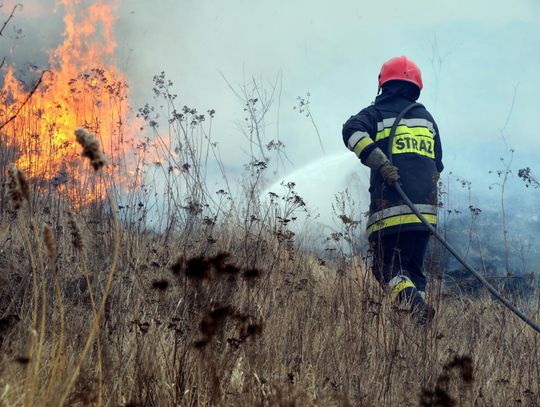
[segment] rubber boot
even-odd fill
[[[414,322],[419,325],[426,325],[430,323],[433,319],[435,315],[435,309],[430,305],[426,303],[421,293],[414,287],[408,287],[399,293],[397,300],[402,303],[410,304],[410,310],[411,316]]]
[[[428,325],[434,318],[435,314],[435,310],[432,306],[425,302],[423,298],[418,294],[413,297],[411,304],[411,316],[413,320],[416,324],[421,325]]]

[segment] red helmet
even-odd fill
[[[411,82],[418,86],[421,90],[423,86],[420,70],[416,64],[406,56],[399,56],[391,59],[383,64],[378,78],[379,84],[379,90],[385,82],[393,80],[401,80]]]

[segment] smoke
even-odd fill
[[[517,175],[518,167],[499,158],[490,173],[487,169],[483,178],[477,183],[450,172],[443,173],[442,184],[440,191],[439,229],[451,244],[467,257],[474,266],[491,274],[504,275],[508,272],[517,275],[533,272],[540,273],[540,253],[537,242],[540,231],[540,190],[528,187]],[[282,196],[288,183],[294,183],[294,189],[306,202],[308,216],[301,216],[290,226],[294,230],[310,231],[320,243],[331,234],[341,229],[340,210],[339,202],[346,198],[345,213],[364,227],[369,204],[369,172],[351,152],[320,159],[284,177],[269,187],[261,196],[266,197],[271,191]],[[461,269],[459,264],[450,254],[445,253],[442,263],[446,270]],[[361,238],[357,244],[365,246],[366,240]],[[306,221],[312,228],[305,228]]]
[[[39,1],[0,1],[3,6],[0,10],[0,14],[2,21],[6,20],[16,6],[13,17],[7,26],[0,41],[3,52],[0,57],[6,57],[6,65],[16,66],[18,77],[22,80],[26,80],[30,77],[35,77],[35,70],[45,69],[49,62],[49,52],[53,50],[62,42],[63,24],[63,16],[53,0],[43,0]]]
[[[522,148],[524,129],[512,126],[533,114],[531,102],[538,89],[535,68],[538,56],[538,45],[532,39],[538,35],[538,6],[528,1],[517,2],[510,10],[502,0],[491,4],[484,0],[475,4],[436,2],[427,7],[424,2],[394,2],[383,11],[378,5],[367,5],[351,1],[340,1],[330,7],[305,1],[291,3],[276,2],[249,4],[238,0],[223,4],[162,1],[151,5],[143,1],[134,1],[125,6],[119,27],[120,43],[129,49],[129,72],[145,93],[151,74],[164,69],[175,79],[186,103],[206,108],[209,104],[217,110],[224,139],[235,137],[234,122],[241,113],[219,72],[235,83],[261,75],[270,82],[277,72],[283,72],[284,87],[281,102],[282,131],[298,165],[302,165],[321,155],[306,123],[290,112],[296,97],[312,91],[314,116],[318,120],[324,144],[330,153],[340,152],[339,131],[346,118],[371,102],[376,93],[376,76],[382,62],[395,55],[407,54],[417,61],[424,71],[426,86],[422,99],[434,112],[449,147],[475,144],[481,139],[496,137],[504,123],[517,84],[528,84],[519,88],[511,125],[507,129],[514,148]],[[523,54],[528,55],[527,63],[517,64]],[[233,162],[239,156],[229,148]]]
[[[377,74],[381,64],[392,56],[406,54],[416,61],[423,71],[425,86],[420,99],[433,114],[440,127],[446,170],[442,177],[449,190],[445,210],[457,210],[468,216],[469,205],[483,209],[478,219],[489,218],[481,228],[485,236],[501,232],[501,180],[497,173],[510,159],[509,149],[514,149],[510,177],[505,187],[504,198],[509,239],[519,240],[522,234],[535,235],[537,226],[527,220],[539,211],[538,191],[528,189],[514,176],[518,169],[528,166],[539,174],[537,150],[540,146],[536,133],[537,99],[540,89],[537,68],[540,62],[540,45],[535,39],[540,35],[540,4],[533,0],[515,1],[510,8],[506,1],[449,2],[393,1],[384,6],[347,0],[331,3],[300,1],[249,2],[236,0],[226,2],[165,0],[158,2],[134,0],[120,4],[116,29],[118,66],[127,72],[135,109],[151,100],[152,76],[164,69],[175,83],[181,103],[201,110],[216,109],[212,130],[228,169],[237,175],[250,157],[246,152],[246,140],[238,129],[244,114],[242,105],[231,91],[223,76],[234,86],[242,86],[255,78],[271,88],[277,75],[281,76],[279,93],[264,124],[266,142],[277,138],[285,144],[287,154],[293,164],[275,175],[271,189],[277,188],[282,180],[296,181],[298,191],[320,215],[317,221],[333,227],[332,205],[337,192],[348,188],[360,206],[367,208],[365,172],[351,154],[347,157],[341,138],[341,126],[347,118],[369,104],[375,98]],[[9,60],[23,71],[31,65],[46,67],[49,51],[62,41],[62,9],[51,0],[25,1],[3,41]],[[311,114],[320,134],[326,153],[322,153],[312,121],[294,110],[298,96],[304,97],[308,91],[311,95]],[[471,183],[471,199],[467,189],[461,188],[458,177]],[[361,183],[347,184],[350,177],[357,172]],[[3,16],[14,2],[4,2]]]
[[[167,0],[156,2],[133,0],[119,4],[115,32],[117,39],[117,65],[128,73],[135,109],[151,99],[152,76],[164,69],[176,84],[181,102],[204,111],[211,108],[216,110],[216,135],[229,165],[248,161],[238,142],[244,143],[236,125],[242,118],[242,108],[223,79],[222,74],[234,85],[249,82],[253,76],[270,84],[279,72],[283,79],[276,115],[267,125],[273,139],[278,134],[287,146],[290,159],[298,168],[323,156],[310,122],[292,110],[298,96],[311,92],[311,109],[328,155],[344,152],[340,137],[341,124],[350,116],[372,101],[376,92],[376,77],[382,62],[395,55],[406,54],[415,59],[422,69],[426,86],[420,99],[432,112],[440,125],[448,168],[461,168],[470,163],[468,155],[480,148],[497,157],[504,147],[499,140],[502,127],[509,145],[522,153],[536,140],[530,118],[536,115],[535,99],[540,90],[536,69],[540,60],[539,44],[533,40],[539,33],[540,6],[534,1],[516,1],[510,9],[505,2],[484,0],[475,3],[434,1],[428,6],[419,0],[405,3],[395,1],[383,10],[377,5],[367,5],[352,1],[340,1],[330,6],[304,1],[291,3],[282,1],[253,4],[240,0],[217,4],[209,1],[192,2]],[[61,42],[63,29],[63,9],[52,0],[24,1],[9,31],[9,59],[23,71],[30,65],[45,67],[48,63],[48,52]],[[6,2],[0,12],[6,15],[14,1]],[[81,1],[82,8],[95,2]],[[423,17],[418,19],[420,9]]]

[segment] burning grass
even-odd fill
[[[109,171],[109,178],[114,175],[117,185],[123,185],[130,164],[126,160],[127,143],[133,145],[138,135],[136,121],[131,118],[132,127],[127,126],[129,110],[128,103],[128,91],[124,74],[114,64],[114,52],[116,45],[113,35],[114,7],[111,3],[99,1],[87,7],[77,0],[64,0],[59,2],[63,8],[65,25],[64,40],[56,49],[50,52],[49,67],[39,75],[39,79],[30,92],[27,86],[16,78],[16,70],[21,67],[6,66],[0,93],[2,104],[0,110],[1,136],[6,161],[14,161],[29,179],[36,179],[35,187],[44,191],[57,191],[58,195],[79,205],[87,204],[97,199],[104,199],[106,189],[112,182],[96,181],[78,158],[78,147],[73,131],[79,127],[85,127],[101,145],[115,167],[115,172]],[[90,166],[100,166],[101,158],[97,157]],[[85,150],[82,154],[92,154],[91,150]]]

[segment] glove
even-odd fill
[[[400,178],[398,171],[398,168],[390,164],[390,162],[386,162],[380,167],[379,172],[382,177],[387,184],[392,185],[397,182]]]
[[[398,172],[398,168],[390,164],[390,162],[387,157],[382,151],[381,149],[377,147],[362,162],[374,171],[378,171],[386,182],[391,185],[396,182],[400,179]]]

